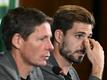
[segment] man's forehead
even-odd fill
[[[83,31],[81,32],[87,31],[91,32],[93,28],[94,27],[90,24],[82,23],[74,23],[71,29],[77,31]]]
[[[82,23],[78,22],[80,23],[74,23],[71,29],[70,29],[66,32],[73,33],[77,33],[86,34],[90,34],[88,35],[92,34],[92,32],[93,26],[90,24]]]

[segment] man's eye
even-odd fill
[[[76,38],[79,39],[83,38],[85,36],[81,35],[76,35]]]
[[[41,41],[45,40],[45,38],[40,38]]]

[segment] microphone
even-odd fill
[[[64,74],[62,70],[59,66],[53,66],[52,70],[56,75],[60,75],[65,76],[63,77],[67,80],[72,80],[70,76]]]
[[[57,66],[53,66],[52,70],[55,74],[60,75],[64,75],[61,73],[63,73],[61,68]]]

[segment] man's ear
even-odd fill
[[[12,44],[15,48],[19,49],[21,46],[24,40],[23,39],[19,33],[18,33],[14,34],[14,35],[12,39]]]
[[[56,42],[60,43],[61,44],[63,40],[63,32],[62,31],[58,29],[59,30],[56,30],[54,34]]]

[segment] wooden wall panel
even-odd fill
[[[100,5],[98,5],[100,9],[99,11],[101,11],[100,14],[101,12],[100,17],[101,15],[100,19],[102,20],[97,20],[102,23],[100,24],[99,22],[99,29],[98,31],[100,32],[96,32],[99,34],[95,34],[98,36],[99,40],[104,48],[105,52],[105,56],[106,56],[107,50],[107,38],[105,36],[107,33],[106,34],[107,30],[107,26],[106,28],[107,24],[107,19],[106,21],[107,15],[107,8],[106,10],[107,5],[106,7],[107,0],[24,0],[20,0],[20,6],[29,7],[31,7],[39,9],[46,13],[47,15],[52,16],[53,16],[54,12],[57,10],[58,6],[60,6],[66,4],[74,4],[82,6],[89,10],[89,11],[94,12],[92,11],[94,7],[95,8],[97,8],[93,5],[96,3],[98,2],[96,1],[100,1],[101,2]],[[76,68],[79,75],[81,79],[82,80],[88,80],[88,77],[91,70],[90,68],[91,68],[90,64],[87,58],[85,57],[83,62],[82,64],[74,65]],[[105,67],[103,80],[106,80],[107,68],[106,70],[107,65],[106,64],[107,64],[107,60],[105,58],[106,63],[105,63]],[[96,12],[95,15],[97,15],[97,14]],[[92,2],[94,1],[94,3]],[[99,16],[95,16],[97,17]]]

